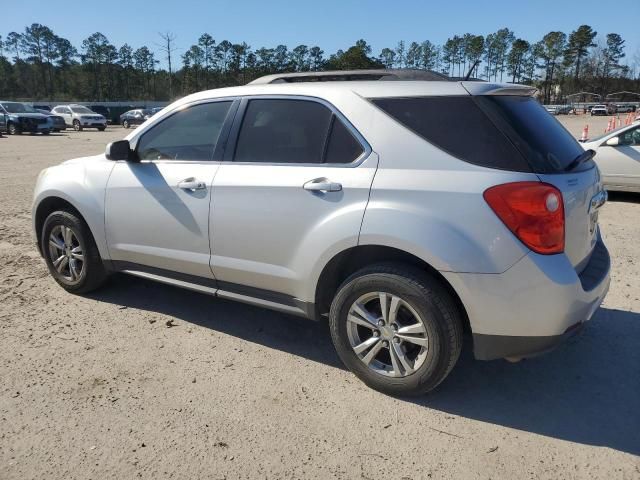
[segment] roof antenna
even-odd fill
[[[463,80],[466,81],[468,81],[469,80],[471,75],[474,70],[478,65],[480,63],[480,59],[476,59],[476,60],[471,67],[468,72],[465,76]]]

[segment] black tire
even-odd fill
[[[98,130],[101,132],[105,131],[106,127],[98,127]]]
[[[78,120],[73,120],[73,127],[75,131],[81,131],[84,129]]]
[[[130,125],[128,120],[124,120],[122,124],[122,126],[126,129],[130,128]]]
[[[432,390],[440,384],[453,368],[459,357],[462,347],[463,325],[462,316],[452,297],[439,280],[410,265],[390,263],[383,263],[361,269],[345,280],[338,290],[331,305],[329,320],[332,339],[338,354],[345,365],[368,386],[386,394],[403,396],[423,394]],[[410,305],[420,316],[427,332],[428,346],[424,363],[412,373],[403,377],[389,377],[370,369],[355,353],[349,341],[347,330],[347,316],[352,304],[365,293],[378,291],[386,292],[399,297]]]
[[[22,132],[18,126],[14,123],[9,123],[8,128],[8,134],[11,135],[18,135],[22,133]]]
[[[89,292],[101,286],[108,277],[100,255],[90,230],[86,223],[74,213],[66,211],[55,211],[46,218],[41,232],[40,243],[43,256],[51,274],[58,284],[71,293],[80,294]],[[50,252],[49,239],[52,231],[59,226],[71,228],[80,247],[84,258],[81,273],[76,281],[70,281],[54,267]]]
[[[42,135],[48,135],[52,132],[49,130],[44,130],[40,133],[42,133]]]

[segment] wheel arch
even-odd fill
[[[80,218],[87,224],[86,220],[77,207],[64,198],[56,196],[48,196],[41,200],[36,207],[33,222],[34,220],[34,229],[38,248],[41,254],[43,254],[41,242],[42,230],[45,221],[48,216],[55,211],[61,210],[68,211],[76,215]]]
[[[466,309],[457,292],[441,273],[424,260],[412,254],[396,248],[382,245],[358,245],[339,252],[329,260],[321,272],[316,285],[315,298],[316,313],[318,317],[325,315],[329,310],[333,298],[339,287],[348,276],[367,265],[383,262],[391,262],[410,265],[418,268],[437,280],[451,295],[463,319],[463,327],[465,331],[471,332],[470,325]]]

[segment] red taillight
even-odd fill
[[[535,252],[543,254],[563,253],[565,240],[564,215],[564,208],[561,192],[553,186],[545,183],[535,182],[515,182],[491,187],[484,192],[484,197],[488,204],[507,227],[529,248]]]

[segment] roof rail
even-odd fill
[[[368,80],[387,81],[397,81],[401,80],[422,81],[450,81],[449,77],[443,74],[429,70],[409,69],[370,69],[362,70],[323,71],[275,74],[259,77],[248,84],[261,84],[292,83],[305,82],[348,81]]]

